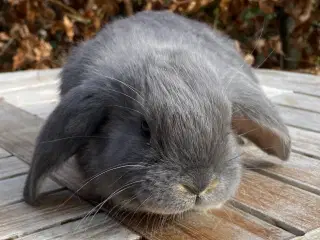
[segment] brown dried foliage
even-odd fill
[[[315,0],[174,0],[170,1],[160,0],[2,0],[0,4],[0,71],[10,71],[30,69],[39,69],[61,67],[70,47],[78,42],[92,38],[101,28],[104,24],[119,16],[128,16],[143,10],[169,10],[209,24],[213,27],[223,31],[235,39],[236,46],[248,63],[256,67],[279,68],[284,58],[295,71],[306,71],[319,74],[320,57],[320,19],[319,2]],[[288,37],[284,43],[279,30],[280,22],[278,16],[279,9],[284,11],[288,18],[287,27]]]

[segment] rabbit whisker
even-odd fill
[[[108,172],[119,169],[129,167],[147,167],[142,165],[136,164],[126,164],[124,165],[119,165],[108,169],[103,171],[102,172],[97,174],[90,178],[77,190],[65,201],[58,207],[58,209],[65,204],[74,196],[82,189],[86,186],[92,181],[102,175]]]
[[[96,213],[100,211],[104,204],[108,201],[113,197],[124,191],[128,189],[133,185],[144,181],[142,180],[138,181],[137,181],[130,183],[126,184],[115,191],[111,194],[104,200],[93,208],[92,210],[88,212],[85,216],[80,222],[77,228],[81,225],[82,221],[87,218],[87,217],[91,215],[91,213],[95,211],[95,213],[93,217],[97,214]],[[96,211],[94,210],[97,209]]]
[[[103,77],[108,79],[111,80],[118,82],[122,84],[131,90],[144,100],[144,99],[138,91],[138,90],[129,84],[126,83],[118,79],[108,76],[103,75],[99,73],[99,72],[94,69],[93,70],[92,72],[99,76],[99,77]]]
[[[241,137],[242,137],[251,132],[258,130],[260,128],[255,128],[250,130],[248,130],[247,132],[237,135]]]
[[[265,26],[265,24],[266,20],[264,18],[262,29],[261,27],[259,38],[258,36],[258,40],[260,40],[262,36]],[[229,82],[228,82],[226,86],[225,91],[227,91],[229,86],[233,80],[235,76],[235,73],[231,78]],[[254,48],[251,52],[250,54],[251,56],[256,49],[258,45],[256,44]],[[245,62],[237,69],[240,70],[244,67],[245,63]]]
[[[140,102],[134,98],[126,94],[115,90],[109,89],[109,91],[112,91],[123,95],[131,99],[136,102],[145,110],[146,110],[144,105]]]
[[[258,68],[260,68],[264,63],[272,54],[275,50],[273,48],[272,50],[268,55],[257,67]]]
[[[129,110],[136,112],[143,116],[145,114],[143,114],[139,111],[131,108],[118,105],[107,105],[110,107],[117,107]]]
[[[134,200],[137,199],[138,195],[136,194],[131,198],[129,199],[124,201],[125,203],[124,205],[123,203],[115,205],[109,212],[108,210],[108,215],[110,215],[112,211],[118,207],[119,207],[116,212],[111,215],[112,218],[117,217],[115,218],[119,217],[117,216],[123,208],[125,206]],[[121,216],[122,218],[122,215]]]

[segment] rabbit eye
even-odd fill
[[[141,122],[141,129],[142,133],[144,136],[149,138],[150,136],[150,131],[148,123],[144,120]]]

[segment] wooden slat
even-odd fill
[[[227,239],[233,240],[248,239],[268,239],[279,240],[288,239],[294,235],[257,218],[247,213],[235,208],[228,204],[226,204],[222,209],[216,210],[209,210],[206,214],[193,212],[184,215],[184,217],[173,222],[169,221],[166,223],[160,220],[147,217],[143,215],[133,219],[129,216],[125,215],[120,215],[120,219],[123,221],[133,229],[137,231],[145,237],[151,239],[157,239],[161,240],[168,239]]]
[[[59,225],[64,222],[69,221],[83,217],[93,207],[76,197],[71,199],[65,203],[66,199],[68,199],[71,193],[66,191],[51,194],[49,198],[44,198],[40,207],[35,208],[30,206],[23,202],[0,208],[0,240],[4,239],[20,237],[34,232],[54,226]]]
[[[320,132],[320,123],[319,118],[320,120],[320,115],[319,113],[311,112],[303,110],[290,108],[288,107],[279,106],[276,108],[278,108],[280,115],[283,119],[286,124],[292,126],[311,131]]]
[[[57,104],[57,101],[55,100],[51,100],[47,101],[42,101],[26,105],[21,106],[21,108],[28,112],[32,113],[32,114],[36,115],[41,118],[46,119],[52,111],[53,111]]]
[[[265,175],[267,175],[303,189],[320,195],[320,161],[316,159],[312,158],[296,153],[292,153],[289,160],[285,162],[281,162],[276,158],[266,154],[261,151],[257,152],[257,148],[253,146],[248,146],[244,148],[245,154],[243,157],[243,161],[249,168],[254,170]]]
[[[0,159],[0,180],[6,178],[14,176],[24,174],[22,173],[27,173],[29,166],[25,163],[20,160],[14,156],[9,157]]]
[[[214,215],[209,215],[211,216],[200,214],[194,213],[191,217],[187,218],[183,218],[175,223],[175,225],[192,236],[196,239],[211,239],[215,240],[226,239],[263,239],[253,234],[236,225],[229,221],[219,218]]]
[[[23,176],[18,176],[16,177],[3,180],[0,181],[0,207],[11,204],[19,202],[23,200],[22,194],[23,190],[24,182],[25,184],[26,175],[21,175]],[[46,179],[42,186],[41,191],[45,193],[48,192],[55,191],[63,188],[57,184],[49,179]]]
[[[320,210],[319,206],[320,200],[320,196],[308,192],[297,188],[263,175],[250,171],[245,171],[241,184],[236,197],[235,205],[248,212],[274,223],[282,228],[299,235],[303,234],[320,226]]]
[[[6,101],[20,108],[41,102],[49,102],[56,101],[58,100],[58,96],[57,83],[50,83],[45,85],[16,91],[4,94],[1,94],[5,101]]]
[[[2,148],[0,148],[0,159],[3,158],[11,156],[11,154]]]
[[[300,129],[293,127],[289,127],[289,131],[292,138],[292,144],[293,150],[299,153],[308,155],[320,159],[320,133],[317,133]]]
[[[309,111],[320,113],[320,98],[296,93],[285,93],[287,94],[282,94],[271,98],[272,102],[276,103],[277,104],[289,107],[296,108]]]
[[[9,104],[0,101],[0,122],[3,122],[4,124],[0,126],[0,146],[3,146],[11,151],[25,161],[25,162],[30,163],[34,146],[34,142],[37,136],[38,132],[40,128],[43,123],[43,120],[20,109],[16,108]],[[61,185],[65,186],[74,191],[78,190],[82,185],[82,180],[77,172],[75,166],[71,160],[70,162],[66,164],[57,172],[53,175],[54,179],[58,181]],[[78,194],[85,194],[87,189],[83,188]],[[129,231],[123,227],[122,227],[124,232]],[[6,131],[6,129],[10,129],[10,131]],[[114,220],[109,220],[115,222]],[[0,223],[1,226],[1,220]],[[1,227],[0,230],[1,233]]]
[[[318,228],[314,230],[307,233],[303,236],[299,236],[299,237],[292,238],[292,240],[319,240],[320,238],[320,228]]]
[[[2,108],[2,113],[0,112],[0,122],[4,113],[8,119],[9,115],[12,123],[11,127],[12,131],[8,132],[3,132],[0,135],[0,144],[4,145],[8,149],[16,154],[16,153],[26,161],[30,161],[33,145],[34,140],[38,132],[38,128],[34,122],[40,122],[39,119],[25,112],[21,112],[20,110],[13,107],[3,102],[1,105],[5,105],[6,106],[0,107],[0,111]],[[77,180],[70,176],[74,174],[75,168],[71,167],[70,165],[66,164],[64,170],[60,171],[59,175],[55,175],[60,181],[68,187],[73,190],[78,188],[81,181]],[[234,229],[234,234],[241,232],[245,235],[250,237],[255,236],[257,240],[259,237],[253,233],[247,230],[237,226],[234,224],[223,220],[225,223],[228,229]],[[161,231],[161,235],[166,236],[174,236],[175,231],[183,231],[178,229],[170,230],[173,227],[169,227],[169,231],[167,228]],[[152,239],[157,239],[156,237],[152,237],[154,233],[147,232],[148,236]],[[188,235],[191,240],[190,234],[184,233],[187,234],[184,239],[188,239]],[[141,227],[139,231],[142,235],[143,233]],[[24,125],[21,126],[20,121],[24,122]],[[210,224],[209,221],[205,220],[207,224]],[[216,217],[211,216],[211,220]],[[16,118],[20,120],[19,121],[15,120]],[[29,124],[29,127],[25,125]],[[166,239],[165,237],[160,239]],[[263,224],[261,227],[263,228]]]
[[[262,238],[262,239],[266,239],[279,240],[288,239],[294,235],[264,221],[252,215],[240,210],[235,208],[229,204],[226,204],[222,209],[210,210],[208,214],[213,214],[218,217],[237,225],[246,230]]]
[[[112,221],[109,223],[110,219],[106,218],[105,214],[100,213],[96,215],[93,219],[90,217],[85,220],[79,220],[68,223],[38,232],[32,234],[18,239],[19,240],[49,240],[53,239],[58,240],[69,240],[73,239],[77,240],[82,239],[93,239],[97,240],[112,239],[117,239],[136,240],[140,238],[139,236],[126,229]]]
[[[180,219],[163,221],[162,219],[141,214],[133,218],[129,215],[120,215],[119,220],[120,219],[133,229],[138,232],[147,239],[167,240],[174,239],[199,239],[216,240],[221,239],[230,240],[241,239],[261,240],[262,238],[246,229],[239,226],[228,220],[218,217],[211,213],[206,214],[198,212],[191,212],[186,214]],[[288,232],[286,236],[292,236]]]
[[[0,91],[0,96],[4,96],[2,95],[7,93],[14,92],[25,89],[30,89],[34,87],[43,86],[49,84],[51,84],[58,81],[58,74],[60,70],[61,69],[48,69],[50,70],[45,70],[39,71],[35,70],[25,71],[19,71],[12,73],[1,73],[0,76],[0,82],[1,86]]]
[[[6,90],[4,85],[3,93],[0,90],[0,96],[6,101],[17,107],[21,108],[27,111],[40,117],[47,117],[49,113],[53,110],[56,105],[59,98],[58,91],[58,81],[53,78],[51,80],[52,73],[47,80],[36,79],[36,83],[41,82],[33,85],[29,80],[29,85],[20,87],[19,84],[15,89],[12,85],[10,90],[10,88]],[[0,80],[0,84],[3,85],[1,81]]]
[[[254,70],[259,79],[261,84],[271,87],[288,90],[292,90],[298,93],[302,93],[316,96],[320,96],[320,77],[318,76],[307,74],[294,73],[279,71],[258,69],[260,70]]]

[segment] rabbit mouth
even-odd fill
[[[200,199],[201,200],[197,200],[196,199],[195,204],[193,209],[197,211],[206,211],[210,209],[219,209],[223,206],[225,202],[212,203],[204,202],[204,201]]]

